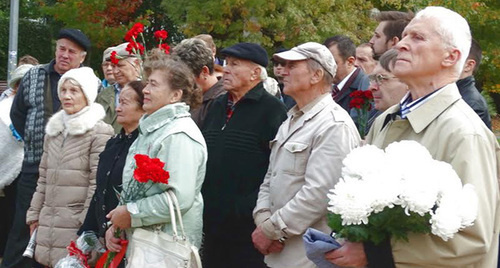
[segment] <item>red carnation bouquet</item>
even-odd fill
[[[145,53],[146,49],[146,44],[143,33],[144,31],[144,25],[141,23],[135,23],[131,29],[127,32],[124,38],[129,43],[126,49],[131,56],[133,54],[140,59],[142,59],[142,57]],[[165,42],[168,36],[168,32],[165,30],[159,30],[154,32],[155,39],[159,42],[157,47],[163,51],[167,54],[171,53],[170,52],[170,46]],[[112,51],[110,57],[111,62],[114,64],[118,64],[119,60],[123,59],[123,57],[119,56],[116,51]],[[138,41],[139,35],[141,38],[142,43]],[[142,66],[142,60],[141,62],[141,68]],[[142,73],[142,67],[141,70]]]
[[[356,123],[362,140],[366,134],[366,126],[368,121],[369,113],[371,109],[371,103],[373,99],[372,91],[368,90],[365,91],[361,90],[357,90],[352,92],[349,96],[352,98],[350,102],[349,107],[355,109],[357,113]]]
[[[151,158],[147,155],[141,154],[136,154],[134,158],[136,162],[136,167],[133,173],[133,179],[129,180],[126,189],[128,191],[117,192],[121,205],[136,201],[145,197],[148,190],[156,183],[168,184],[168,180],[170,176],[168,171],[164,170],[165,163],[157,158]],[[97,263],[96,267],[113,268],[118,266],[125,254],[128,241],[122,241],[122,249],[119,253],[106,251]],[[119,238],[121,234],[121,230],[117,228],[114,234],[115,237]]]

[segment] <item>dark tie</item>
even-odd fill
[[[340,89],[336,86],[338,85],[333,85],[332,88],[332,98],[336,99],[335,98],[340,91]]]

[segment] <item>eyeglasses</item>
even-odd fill
[[[380,85],[389,80],[392,79],[397,78],[394,76],[388,76],[381,74],[371,74],[373,75],[369,75],[368,78],[370,83],[374,83],[378,85]]]

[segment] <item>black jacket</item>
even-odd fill
[[[128,152],[131,145],[138,136],[138,128],[128,135],[125,135],[123,130],[108,141],[104,150],[100,155],[96,177],[96,190],[92,199],[83,224],[79,230],[78,235],[85,231],[92,231],[96,232],[98,236],[104,237],[107,228],[105,224],[109,221],[105,216],[118,205],[118,200],[116,191],[120,192],[122,184],[122,174]]]
[[[490,130],[491,128],[491,118],[489,113],[487,104],[484,98],[476,87],[475,84],[475,80],[473,76],[469,76],[459,80],[456,83],[460,93],[465,102],[474,110]]]
[[[245,241],[251,239],[251,233],[255,227],[253,222],[252,211],[255,206],[260,186],[267,171],[270,151],[269,143],[275,136],[280,125],[286,118],[286,108],[282,102],[264,90],[262,83],[260,83],[252,89],[236,104],[231,118],[226,124],[226,111],[229,92],[221,96],[214,101],[207,115],[202,132],[207,143],[208,157],[206,175],[202,190],[204,201],[204,235],[220,236],[226,236]]]

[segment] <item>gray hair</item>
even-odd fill
[[[380,65],[388,72],[391,72],[392,74],[392,70],[396,61],[398,53],[399,52],[395,49],[390,49],[383,54],[382,54],[379,60]]]
[[[207,66],[211,75],[214,70],[214,61],[211,50],[208,46],[206,42],[200,39],[196,38],[189,38],[191,39],[186,39],[173,48],[172,55],[173,59],[179,59],[185,63],[191,70],[196,77],[200,75],[202,70],[204,66]]]
[[[435,6],[430,6],[422,10],[416,14],[415,19],[432,19],[436,21],[435,28],[436,31],[440,36],[446,49],[447,48],[457,48],[460,52],[460,58],[455,67],[456,72],[459,74],[462,70],[465,62],[468,56],[471,44],[471,35],[470,28],[466,20],[459,14],[447,8]]]
[[[310,58],[310,59],[307,60],[308,67],[311,72],[314,72],[320,69],[323,70],[323,82],[327,87],[328,85],[328,90],[331,90],[331,86],[333,83],[333,77],[320,63],[315,60]]]
[[[261,72],[260,73],[260,80],[265,81],[268,77],[267,71],[266,68],[260,65],[257,66],[260,68]]]

